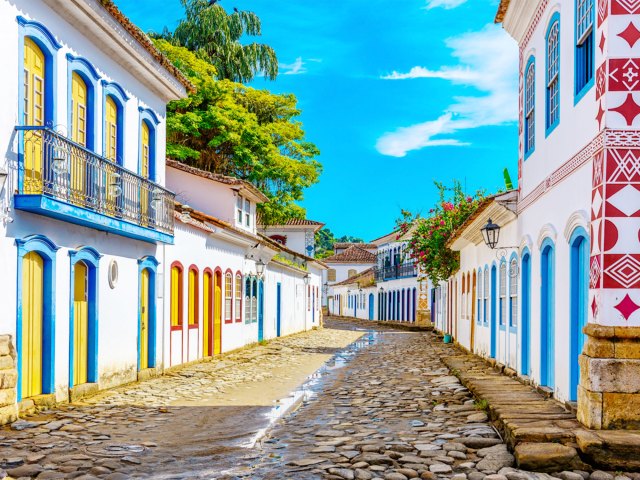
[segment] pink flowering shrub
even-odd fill
[[[403,217],[397,222],[399,230],[398,238],[402,237],[414,226],[413,235],[409,242],[409,254],[419,265],[422,272],[436,284],[447,279],[459,269],[459,252],[454,252],[446,246],[451,237],[476,210],[484,198],[484,193],[480,190],[472,196],[464,193],[460,182],[454,180],[453,187],[447,187],[440,183],[436,182],[436,186],[439,191],[439,200],[435,207],[429,211],[429,218],[415,217],[408,212],[403,211]]]

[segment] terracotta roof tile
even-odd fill
[[[374,264],[378,261],[376,255],[355,245],[353,245],[343,252],[336,254],[324,259],[324,263],[345,263],[368,264]]]
[[[367,281],[371,282],[375,285],[375,275],[374,268],[372,267],[365,270],[347,279],[332,285],[333,286],[341,286],[353,284],[358,283],[364,283]]]
[[[358,243],[348,243],[345,242],[341,243],[335,243],[334,246],[334,250],[339,249],[346,249],[350,247],[351,246],[356,246],[360,248],[368,250],[373,249],[377,249],[377,245],[370,243],[372,244]]]

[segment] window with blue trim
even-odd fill
[[[477,323],[481,323],[482,313],[481,307],[482,299],[482,289],[483,283],[482,270],[478,271],[477,282]]]
[[[516,257],[513,257],[510,262],[510,266],[509,273],[510,277],[509,284],[510,310],[510,314],[509,323],[510,327],[514,328],[517,326],[518,318],[517,312],[518,306],[518,262]]]
[[[507,308],[506,296],[507,294],[507,287],[506,262],[503,260],[500,265],[500,283],[499,306],[499,325],[504,326],[506,321],[507,315],[506,316]]]
[[[487,266],[485,267],[484,276],[484,285],[483,308],[483,320],[486,325],[488,322],[488,314],[487,307],[489,298],[490,290],[490,278]]]
[[[535,146],[535,62],[532,56],[528,63],[525,72],[525,81],[524,104],[525,108],[524,115],[525,116],[524,120],[525,150],[525,154],[528,154],[532,152]]]
[[[549,131],[555,127],[559,121],[560,106],[559,105],[559,48],[559,19],[552,21],[547,34],[547,58],[546,81],[546,130]]]
[[[594,39],[595,35],[594,20],[594,9],[593,0],[576,0],[576,37],[575,60],[575,92],[576,96],[580,96],[591,85],[594,74]]]

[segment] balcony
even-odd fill
[[[415,261],[401,264],[382,267],[375,267],[375,276],[376,282],[381,282],[412,277],[417,277],[418,271]]]
[[[18,191],[14,198],[14,208],[151,243],[173,243],[174,215],[174,194],[159,185],[124,168],[72,141],[48,127],[16,127],[20,140]]]

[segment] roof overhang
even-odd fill
[[[47,4],[77,30],[89,38],[116,62],[146,85],[165,102],[176,100],[186,97],[187,93],[186,87],[145,49],[97,0],[43,0]]]
[[[480,244],[484,242],[481,230],[487,223],[489,218],[495,223],[503,227],[516,219],[517,191],[512,191],[505,194],[488,199],[485,204],[480,206],[478,210],[471,216],[448,243],[448,247],[454,251],[460,251],[466,247]]]

